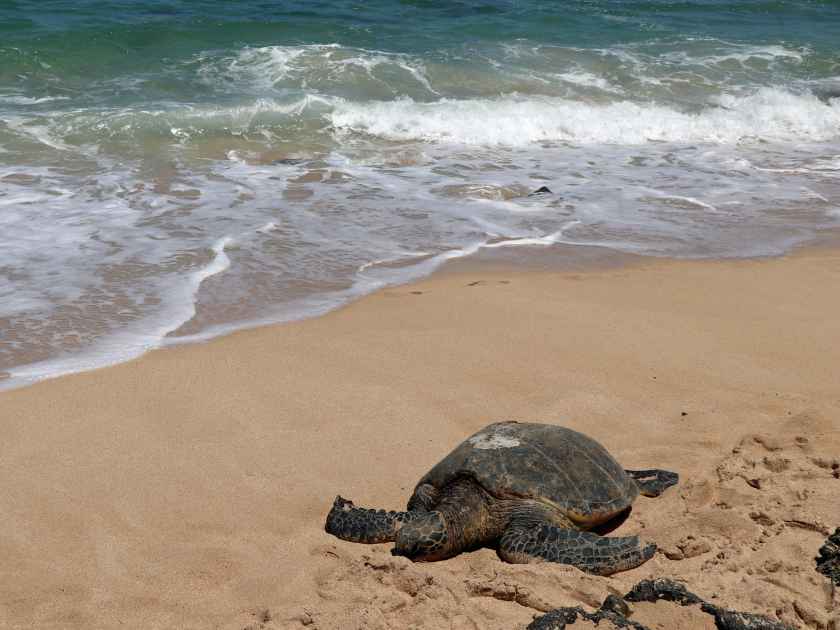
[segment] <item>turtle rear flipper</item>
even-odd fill
[[[637,567],[651,558],[655,553],[656,545],[652,544],[643,545],[637,536],[625,537],[602,537],[589,532],[563,528],[547,524],[539,525],[518,525],[514,523],[507,528],[500,541],[499,554],[503,560],[513,563],[524,563],[546,561],[572,565],[586,572],[598,575],[608,575]]]
[[[411,512],[402,512],[357,508],[353,502],[337,496],[326,520],[325,527],[326,532],[347,541],[371,544],[389,542],[393,542],[399,528],[406,522],[416,515]]]
[[[654,498],[659,496],[668,488],[678,483],[680,477],[677,473],[669,471],[656,469],[648,470],[626,470],[627,475],[631,477],[636,483],[639,488],[640,493],[644,496]]]

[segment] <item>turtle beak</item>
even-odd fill
[[[395,546],[391,551],[391,556],[400,556],[412,559],[417,555],[418,549],[416,544],[409,547],[405,547],[401,549],[399,546]]]

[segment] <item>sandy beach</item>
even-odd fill
[[[814,556],[828,533],[840,524],[840,379],[840,251],[823,247],[766,260],[682,262],[646,259],[597,270],[543,271],[495,265],[455,267],[413,285],[384,290],[320,318],[237,333],[205,344],[153,352],[133,362],[0,394],[0,628],[319,628],[454,628],[523,629],[539,612],[567,604],[596,608],[608,593],[623,593],[644,577],[673,577],[707,600],[736,609],[770,615],[800,628],[829,628],[840,623],[840,598],[814,569]],[[658,499],[640,498],[616,535],[638,534],[660,545],[656,557],[639,568],[604,579],[563,565],[506,565],[487,549],[428,565],[389,556],[390,545],[364,546],[339,541],[323,532],[324,518],[337,492],[363,506],[402,509],[417,479],[462,439],[489,422],[506,419],[559,423],[596,437],[628,468],[660,467],[680,472],[681,482]],[[712,620],[696,611],[663,603],[638,606],[633,618],[654,628],[714,628]]]

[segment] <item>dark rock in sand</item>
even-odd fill
[[[625,617],[629,617],[631,615],[632,611],[628,603],[622,598],[614,594],[610,594],[605,599],[601,606],[601,610],[612,612]]]
[[[683,585],[668,579],[656,579],[654,580],[643,580],[635,585],[625,597],[626,600],[632,602],[656,602],[660,600],[664,600],[677,603],[683,606],[698,604],[704,602],[700,598],[687,590]]]
[[[578,618],[591,621],[597,625],[602,621],[611,622],[615,628],[630,628],[634,630],[649,630],[647,627],[629,619],[624,616],[602,608],[594,613],[588,613],[579,607],[565,607],[550,612],[536,619],[527,626],[527,630],[564,630],[568,624],[574,623]]]
[[[840,527],[838,527],[833,534],[828,537],[825,543],[819,550],[819,555],[816,559],[817,571],[829,578],[835,585],[840,586]]]
[[[627,602],[654,602],[664,600],[683,606],[699,605],[702,611],[714,617],[716,627],[720,630],[794,630],[785,624],[761,615],[727,610],[706,602],[680,584],[668,579],[642,580],[632,588],[623,599],[613,595],[608,596],[598,611],[589,614],[580,607],[567,607],[554,610],[536,619],[528,626],[528,630],[563,630],[579,618],[591,621],[597,625],[600,621],[607,620],[617,628],[631,628],[635,630],[649,630],[647,627],[628,618],[632,613]],[[840,527],[835,534],[838,538],[834,545],[840,542]]]
[[[761,615],[750,613],[726,610],[718,608],[705,602],[702,606],[703,611],[714,616],[716,627],[720,630],[793,630],[790,626]]]

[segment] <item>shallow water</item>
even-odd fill
[[[840,4],[814,1],[658,1],[582,0],[570,2],[321,2],[87,1],[0,3],[0,368],[13,384],[126,359],[153,347],[210,336],[245,325],[317,314],[381,286],[425,275],[445,261],[489,247],[546,246],[555,243],[586,245],[655,256],[717,257],[779,254],[840,221]],[[553,194],[527,196],[543,185]]]

